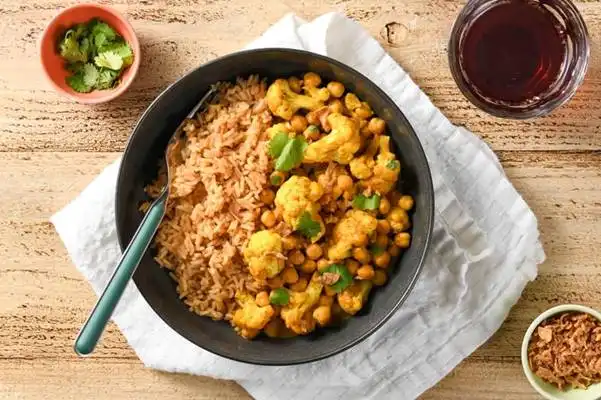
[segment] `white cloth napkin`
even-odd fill
[[[364,342],[341,354],[319,362],[292,367],[269,367],[248,365],[228,360],[202,350],[177,334],[152,311],[131,283],[112,318],[146,367],[236,380],[258,400],[275,399],[410,399],[418,396],[441,379],[496,331],[520,296],[527,282],[535,278],[538,264],[544,260],[535,216],[509,182],[495,156],[481,140],[464,129],[453,126],[417,87],[401,67],[359,25],[339,14],[331,13],[307,23],[289,14],[247,47],[287,47],[304,49],[330,56],[362,72],[383,89],[400,107],[415,129],[426,151],[432,172],[436,199],[435,227],[429,256],[416,286],[399,311],[379,330]],[[108,280],[120,254],[116,238],[114,215],[114,193],[119,161],[115,161],[73,201],[51,219],[77,268],[99,294]]]

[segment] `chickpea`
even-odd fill
[[[365,264],[369,262],[370,258],[370,255],[368,251],[365,247],[355,247],[352,252],[353,258],[354,258],[361,263]]]
[[[368,127],[369,132],[373,134],[374,135],[380,135],[384,133],[385,131],[386,125],[385,121],[380,118],[375,117],[369,120]]]
[[[296,114],[297,115],[294,115],[290,121],[291,126],[294,131],[298,133],[302,133],[308,126],[308,124],[307,120],[304,116]]]
[[[303,135],[306,139],[313,140],[319,140],[321,136],[321,133],[318,127],[314,125],[310,125],[304,130]]]
[[[391,258],[390,254],[385,251],[380,254],[374,257],[374,264],[379,267],[382,268],[387,268],[390,262]]]
[[[339,82],[336,81],[332,81],[327,84],[327,88],[332,96],[338,98],[342,97],[343,93],[344,95],[345,88],[343,84]]]
[[[263,307],[269,305],[269,296],[267,292],[265,291],[260,291],[256,296],[255,301],[258,306]]]
[[[365,264],[367,265],[362,265],[357,271],[357,275],[358,279],[365,280],[370,280],[374,277],[375,273],[374,269],[371,265]]]
[[[392,256],[390,257],[395,257],[399,255],[401,250],[399,247],[393,244],[393,245],[390,246],[387,251]]]
[[[301,240],[296,237],[292,236],[288,236],[283,238],[282,239],[282,244],[284,249],[287,250],[292,250],[301,246]]]
[[[337,178],[336,183],[338,187],[341,191],[346,191],[352,188],[353,186],[353,181],[351,177],[347,175],[339,175]]]
[[[322,295],[319,300],[319,305],[322,306],[326,306],[330,307],[333,305],[334,301],[333,297],[330,297]]]
[[[318,115],[313,111],[311,111],[306,114],[306,118],[307,122],[311,125],[320,126],[320,121]]]
[[[287,176],[286,172],[280,171],[274,171],[270,176],[270,181],[271,185],[275,186],[279,186],[286,180]]]
[[[299,276],[297,270],[292,267],[287,267],[282,271],[281,275],[284,282],[288,284],[292,284],[296,283],[299,279]]]
[[[309,197],[312,201],[317,201],[322,196],[324,192],[324,188],[319,183],[315,182],[311,182],[310,186],[310,190]]]
[[[316,269],[317,268],[317,264],[314,260],[310,259],[306,259],[302,265],[300,267],[301,272],[308,274],[309,274],[313,273]]]
[[[325,292],[326,296],[333,297],[337,295],[337,293],[333,288],[329,286],[325,286],[324,290],[324,294]]]
[[[344,103],[346,107],[349,111],[353,111],[358,108],[361,107],[361,103],[358,97],[353,93],[347,93],[344,98]]]
[[[353,276],[356,275],[357,272],[360,266],[360,264],[358,261],[351,259],[345,263],[348,270]]]
[[[316,260],[320,258],[322,256],[323,252],[323,251],[320,245],[314,243],[314,244],[309,245],[306,250],[307,257],[312,260]]]
[[[284,283],[283,279],[279,276],[277,276],[267,281],[267,285],[272,289],[276,289],[282,287],[283,287]]]
[[[369,241],[369,236],[365,233],[360,232],[355,234],[355,236],[353,244],[358,247],[364,247],[368,245]]]
[[[321,83],[321,77],[317,74],[313,72],[308,72],[303,76],[304,84],[305,86],[312,87],[318,87]]]
[[[301,82],[299,78],[297,77],[292,77],[288,78],[288,83],[292,91],[296,93],[300,93],[301,91]]]
[[[389,241],[388,236],[384,234],[381,234],[376,237],[376,239],[375,244],[380,248],[385,249],[387,248]]]
[[[260,218],[262,223],[268,228],[270,228],[274,226],[276,222],[276,218],[274,212],[270,210],[267,210],[262,213],[261,218]]]
[[[288,258],[290,262],[294,265],[301,265],[305,261],[305,257],[301,251],[299,250],[295,250],[290,254]]]
[[[305,290],[308,284],[308,280],[304,277],[300,277],[297,282],[289,286],[290,290],[298,292],[301,292]]]
[[[390,232],[391,226],[390,228],[390,224],[387,220],[383,219],[377,221],[377,226],[376,230],[378,234],[386,235]]]
[[[275,193],[271,190],[270,189],[266,189],[261,192],[259,197],[261,202],[267,205],[269,205],[273,203],[275,197]]]
[[[267,336],[273,338],[277,338],[279,335],[279,329],[281,325],[281,323],[278,319],[274,319],[271,321],[265,326],[264,331]]]
[[[317,268],[320,272],[327,268],[331,263],[327,260],[322,258],[323,259],[318,260],[317,264]]]
[[[398,206],[402,209],[406,211],[408,211],[412,209],[414,205],[414,201],[412,197],[408,195],[405,195],[400,198],[398,202]]]
[[[386,215],[390,210],[391,205],[390,204],[389,200],[384,197],[380,199],[379,210],[380,213],[384,215]]]
[[[376,270],[375,273],[373,280],[374,285],[379,286],[381,286],[385,284],[387,280],[387,275],[385,271],[383,270]]]
[[[411,235],[406,232],[402,232],[395,235],[394,242],[395,245],[402,249],[407,248],[409,247],[411,239]]]
[[[407,214],[405,210],[404,210],[399,207],[393,207],[392,209],[387,216],[387,220],[389,220],[389,222],[395,222],[404,224],[404,223],[408,222],[409,219]]]
[[[369,118],[373,115],[373,113],[370,109],[363,106],[360,107],[354,110],[354,115],[359,118],[363,120],[365,120]]]
[[[313,312],[313,317],[317,322],[319,325],[323,326],[328,324],[331,318],[331,307],[327,306],[318,306]]]
[[[333,113],[338,113],[342,114],[344,111],[344,106],[341,100],[337,99],[333,100],[329,103],[329,110]]]

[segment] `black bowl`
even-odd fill
[[[311,335],[287,340],[277,340],[261,337],[248,341],[238,336],[228,323],[216,321],[191,313],[177,295],[175,283],[153,259],[151,249],[144,257],[133,278],[142,295],[158,315],[179,334],[204,349],[224,357],[243,362],[266,365],[289,365],[315,361],[328,357],[348,349],[366,338],[380,327],[406,299],[418,276],[428,249],[433,224],[434,200],[432,183],[428,164],[419,140],[404,115],[385,93],[360,73],[330,58],[303,51],[284,49],[261,49],[234,53],[203,65],[178,80],[157,97],[145,112],[135,127],[124,154],[118,177],[116,197],[116,217],[118,237],[122,250],[126,247],[143,218],[137,207],[146,197],[143,187],[156,177],[158,161],[163,157],[167,142],[176,127],[212,84],[218,81],[232,81],[238,76],[255,74],[272,79],[314,71],[327,80],[337,80],[372,106],[376,114],[385,120],[394,142],[395,150],[402,164],[402,191],[415,197],[415,211],[412,216],[412,245],[398,260],[394,260],[394,270],[386,286],[373,291],[368,304],[360,313],[339,327],[318,331]]]

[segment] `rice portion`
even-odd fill
[[[197,314],[218,320],[230,318],[235,306],[234,297],[237,289],[255,294],[262,287],[250,276],[242,259],[242,251],[251,234],[258,229],[258,219],[262,204],[259,199],[260,193],[269,185],[268,177],[272,167],[266,151],[268,138],[265,130],[272,125],[272,117],[265,102],[266,84],[255,75],[246,79],[222,86],[217,100],[185,127],[186,139],[179,150],[175,161],[170,161],[171,185],[166,215],[155,236],[156,260],[162,266],[169,269],[172,277],[178,284],[177,288],[180,298]],[[159,194],[166,180],[164,173],[145,189],[152,198]]]

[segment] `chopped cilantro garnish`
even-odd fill
[[[289,303],[290,295],[287,289],[283,288],[278,288],[273,290],[270,294],[269,299],[271,304],[278,305],[282,305],[280,306],[286,305]]]
[[[272,174],[270,177],[270,181],[271,185],[275,186],[279,186],[282,182],[282,178],[280,175]]]
[[[296,229],[298,231],[306,237],[310,239],[316,237],[321,231],[321,226],[319,222],[312,219],[310,212],[304,212],[301,216],[297,224]]]
[[[307,129],[310,133],[315,133],[319,132],[319,128],[315,125],[309,125]]]
[[[364,195],[360,194],[354,196],[352,203],[353,207],[362,210],[374,210],[378,209],[380,202],[380,196],[376,194],[369,197]]]
[[[387,168],[392,170],[397,169],[400,167],[400,164],[398,160],[389,160],[386,165]]]
[[[308,145],[306,141],[303,136],[299,136],[292,139],[289,139],[283,148],[275,163],[275,169],[279,171],[289,171],[294,168],[300,165],[303,159],[305,149]]]
[[[345,265],[339,264],[332,264],[326,268],[321,271],[321,273],[331,273],[336,274],[340,277],[335,283],[330,286],[334,291],[338,293],[342,291],[352,284],[353,280],[353,276]]]
[[[71,74],[66,80],[69,86],[79,92],[88,92],[95,89],[108,89],[114,87],[124,68],[132,64],[134,55],[131,48],[115,30],[106,23],[97,19],[93,19],[87,23],[75,25],[65,32],[58,46],[59,53],[66,62],[66,68]]]
[[[271,139],[268,145],[268,150],[271,157],[275,158],[279,157],[283,149],[290,139],[286,132],[277,132]]]

